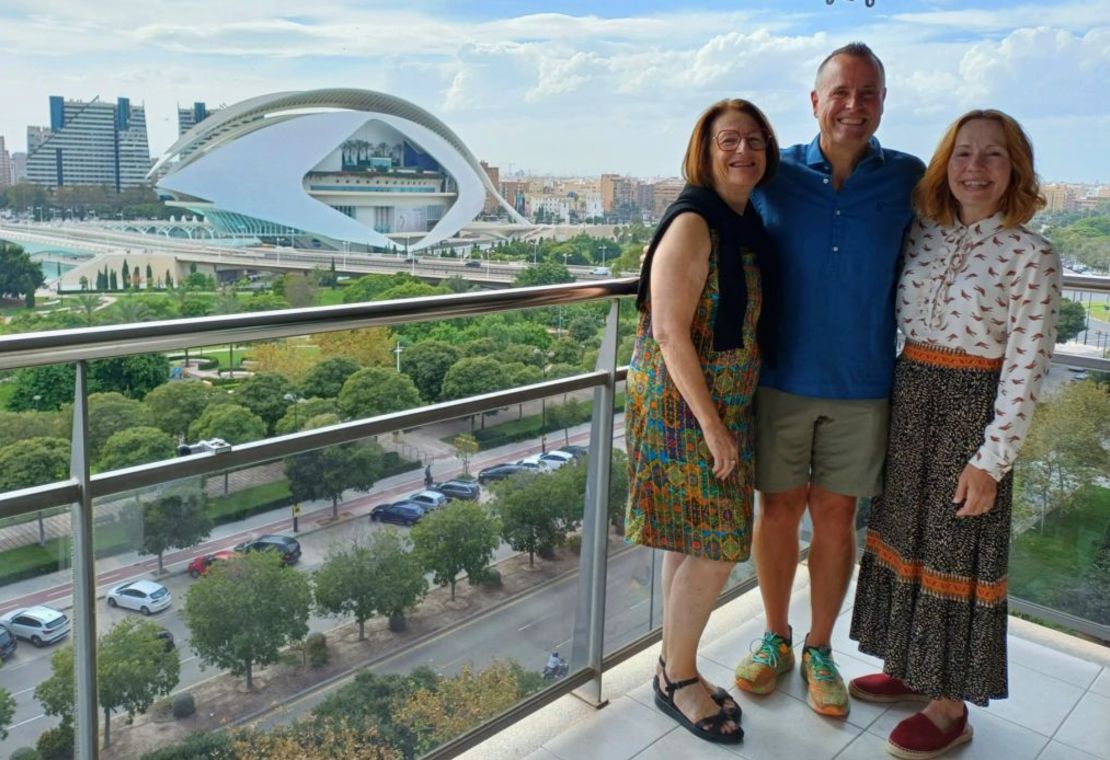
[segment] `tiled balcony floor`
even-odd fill
[[[743,708],[744,743],[736,746],[713,745],[695,738],[654,707],[650,682],[657,646],[621,664],[606,674],[603,686],[609,705],[598,711],[573,697],[563,698],[467,753],[467,760],[525,759],[530,760],[667,760],[687,758],[769,760],[851,760],[889,757],[884,750],[886,737],[895,724],[918,708],[911,704],[886,706],[854,701],[847,720],[834,720],[815,715],[805,703],[804,685],[796,671],[782,678],[776,693],[759,699],[730,688]],[[1011,698],[994,702],[990,708],[970,708],[975,739],[948,757],[981,760],[1110,760],[1110,650],[1012,617],[1009,640]],[[757,590],[715,612],[704,639],[700,671],[725,687],[732,685],[732,667],[763,630],[764,622]],[[860,653],[847,635],[852,589],[832,641],[836,659],[846,679],[877,670],[878,661]],[[808,574],[803,566],[795,589],[792,622],[799,642],[808,626]]]

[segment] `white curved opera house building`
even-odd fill
[[[150,172],[158,190],[174,206],[201,213],[213,224],[229,232],[266,237],[293,236],[301,243],[351,244],[387,249],[406,243],[411,251],[431,247],[452,237],[481,213],[488,192],[498,201],[515,224],[529,225],[500,195],[463,141],[439,119],[411,102],[383,93],[354,89],[324,89],[262,95],[222,109],[189,130],[165,152]]]

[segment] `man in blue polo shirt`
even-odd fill
[[[866,45],[856,42],[835,51],[819,66],[811,99],[820,132],[812,142],[783,149],[776,179],[751,197],[775,243],[780,263],[779,293],[765,293],[777,325],[777,361],[763,370],[756,400],[756,486],[761,492],[761,509],[756,523],[754,553],[768,625],[758,649],[737,665],[737,685],[757,695],[772,692],[780,675],[794,668],[792,632],[787,615],[799,553],[798,530],[807,503],[814,529],[808,561],[811,585],[811,624],[802,655],[802,675],[808,684],[808,703],[820,714],[843,718],[849,711],[848,693],[832,659],[830,645],[833,625],[843,602],[855,560],[854,521],[856,499],[879,493],[887,435],[888,403],[895,352],[894,297],[903,233],[912,219],[911,191],[925,169],[920,159],[882,147],[873,136],[880,123],[886,91],[884,65]]]

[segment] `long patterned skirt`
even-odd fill
[[[1007,570],[1011,523],[1012,473],[1000,481],[994,508],[980,517],[957,518],[953,499],[959,476],[980,445],[986,427],[993,417],[1001,362],[926,349],[916,359],[900,358],[896,368],[884,494],[873,501],[860,571],[850,633],[862,652],[884,659],[884,672],[931,697],[964,700],[986,706],[990,699],[1007,697]]]

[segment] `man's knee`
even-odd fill
[[[807,504],[807,487],[800,487],[788,491],[773,493],[761,493],[759,516],[765,526],[798,526]]]
[[[855,517],[857,497],[849,495],[835,493],[814,485],[810,490],[809,503],[811,518],[816,531],[855,532]]]

